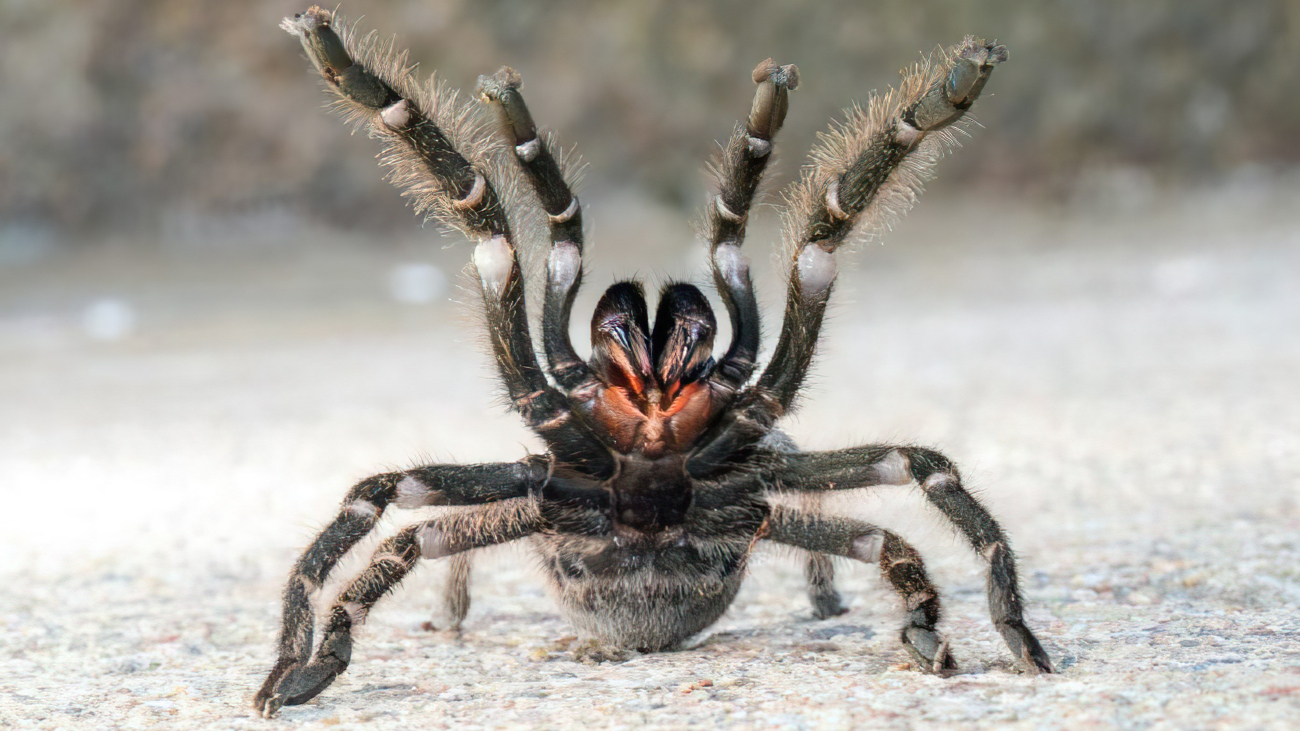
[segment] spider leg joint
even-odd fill
[[[770,154],[772,148],[772,144],[769,140],[765,140],[755,136],[749,136],[747,139],[747,144],[750,154],[757,158],[765,157]]]
[[[373,503],[367,500],[359,500],[351,501],[347,506],[347,512],[354,515],[365,518],[373,518],[377,516],[379,512],[378,507]]]
[[[749,275],[749,260],[738,245],[729,242],[721,245],[716,248],[713,255],[715,265],[718,271],[729,286],[735,289],[740,289],[744,287]]]
[[[906,147],[912,147],[919,143],[924,137],[924,133],[905,120],[901,119],[897,123],[894,135],[897,143]]]
[[[560,213],[555,215],[547,214],[551,223],[556,224],[565,223],[572,219],[579,209],[579,204],[577,196],[571,196],[570,202],[566,209]]]
[[[883,546],[883,537],[879,532],[874,532],[855,539],[852,545],[852,557],[858,560],[869,563],[879,562]]]
[[[744,221],[745,216],[734,212],[727,206],[720,195],[715,197],[715,207],[719,215],[724,219],[733,223],[740,223]]]
[[[948,487],[956,483],[956,480],[953,475],[947,472],[936,472],[925,479],[921,486],[926,492]]]
[[[366,608],[361,603],[355,602],[345,602],[342,606],[343,611],[348,615],[353,625],[358,625],[364,622],[367,614]]]
[[[402,99],[384,108],[380,113],[380,117],[383,124],[388,128],[392,130],[401,130],[406,128],[410,120],[410,114],[408,100]]]
[[[839,180],[837,176],[831,180],[827,185],[826,194],[826,206],[828,211],[835,220],[848,220],[849,214],[842,209],[839,200]]]
[[[876,462],[871,467],[874,479],[883,485],[906,485],[912,482],[909,461],[898,449],[892,449],[886,455]]]
[[[503,236],[493,236],[482,241],[476,246],[474,254],[474,263],[485,291],[498,296],[511,274],[514,264],[511,246]]]
[[[562,241],[555,244],[548,256],[547,265],[548,284],[552,290],[563,292],[571,288],[577,278],[581,268],[581,255],[577,245],[568,241]]]
[[[479,205],[483,199],[486,189],[486,178],[480,173],[476,173],[475,178],[470,191],[461,198],[453,201],[451,206],[458,210],[466,210],[471,209]]]
[[[523,143],[516,145],[515,150],[516,155],[524,162],[533,162],[537,157],[540,151],[541,147],[540,139],[534,138]]]
[[[818,297],[827,291],[835,278],[837,273],[837,265],[833,255],[815,244],[810,244],[804,247],[798,258],[797,267],[797,274],[802,295],[806,298]]]
[[[446,531],[432,525],[427,525],[419,535],[419,541],[422,557],[426,559],[435,559],[453,555],[454,551]]]

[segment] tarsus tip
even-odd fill
[[[289,34],[301,37],[305,36],[317,28],[323,26],[329,26],[333,18],[332,12],[314,4],[303,12],[282,19],[280,27]]]
[[[518,90],[523,85],[522,77],[516,70],[509,66],[503,66],[491,75],[482,75],[478,78],[477,89],[479,95],[488,100],[499,100],[504,93],[511,90]]]
[[[752,77],[755,83],[762,83],[766,81],[785,87],[790,90],[796,89],[799,82],[799,70],[794,64],[780,65],[776,64],[773,59],[769,57],[757,65],[752,73]]]

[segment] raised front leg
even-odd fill
[[[760,319],[749,271],[749,260],[742,250],[749,215],[765,170],[770,160],[775,136],[782,126],[788,109],[789,92],[798,86],[798,69],[793,65],[780,66],[768,58],[754,69],[753,78],[758,87],[747,122],[736,128],[720,156],[713,164],[718,182],[718,192],[705,214],[714,283],[729,313],[733,333],[731,344],[715,369],[713,381],[732,392],[741,388],[752,374],[759,349]]]
[[[818,516],[774,505],[769,521],[767,539],[818,553],[836,555],[879,565],[883,575],[904,602],[907,610],[906,621],[900,633],[900,640],[922,670],[942,675],[953,674],[957,668],[946,641],[938,635],[937,626],[940,619],[940,604],[937,590],[927,576],[919,553],[896,534],[860,521],[844,518]]]
[[[786,311],[773,356],[756,385],[766,396],[760,403],[778,415],[790,407],[804,380],[814,352],[825,311],[838,270],[833,254],[854,234],[879,233],[910,208],[937,160],[955,140],[946,129],[960,119],[975,101],[996,64],[1007,59],[1007,49],[968,37],[936,64],[922,64],[905,71],[899,88],[872,99],[867,111],[855,110],[847,121],[833,128],[812,156],[812,164],[789,194],[786,233],[789,272]]]
[[[926,498],[962,535],[974,551],[988,565],[987,596],[991,618],[1014,656],[1031,672],[1055,672],[1050,659],[1035,636],[1025,623],[1014,557],[1009,541],[998,523],[978,500],[962,487],[960,475],[951,461],[935,450],[906,446],[871,445],[849,449],[788,455],[785,468],[777,474],[783,489],[798,491],[819,491],[861,488],[879,485],[899,485],[918,484]]]
[[[996,64],[1006,60],[1007,49],[969,37],[934,63],[925,63],[904,71],[900,88],[873,98],[866,110],[855,110],[845,122],[834,127],[811,156],[811,164],[786,196],[787,298],[781,330],[770,360],[755,384],[737,396],[737,406],[730,418],[692,458],[687,467],[693,476],[709,477],[746,458],[755,445],[793,406],[812,362],[825,312],[838,273],[835,252],[856,233],[877,233],[911,207],[938,158],[955,142],[949,128],[960,120],[978,96]]]
[[[544,297],[542,324],[542,338],[550,373],[563,390],[572,390],[590,378],[589,369],[573,348],[569,331],[571,309],[582,280],[583,223],[581,206],[570,185],[573,174],[567,173],[552,139],[540,136],[520,90],[523,80],[513,68],[503,67],[494,75],[480,77],[478,87],[479,94],[498,112],[501,132],[513,149],[514,154],[547,217],[552,247],[547,262],[547,285]]]
[[[417,211],[459,230],[477,243],[473,259],[478,276],[496,364],[513,406],[531,427],[564,423],[568,415],[566,397],[550,385],[538,363],[530,335],[520,265],[505,209],[492,177],[509,175],[505,171],[492,169],[492,139],[471,126],[454,96],[416,82],[403,54],[382,51],[365,39],[359,39],[327,10],[314,6],[304,13],[285,19],[280,26],[297,37],[346,117],[360,125],[385,144],[381,162],[391,170],[391,179],[413,200]]]
[[[542,529],[542,519],[533,498],[517,498],[497,503],[469,507],[406,528],[380,544],[367,568],[340,593],[328,613],[321,642],[309,658],[286,663],[283,657],[254,700],[254,706],[265,717],[272,717],[282,706],[304,704],[327,687],[347,668],[351,658],[353,628],[362,623],[376,602],[395,587],[410,571],[421,557],[430,559],[443,558],[477,548],[504,543],[528,536]]]
[[[545,485],[548,467],[544,460],[530,459],[523,462],[479,465],[434,465],[403,472],[385,473],[364,480],[349,491],[337,516],[316,538],[295,563],[284,589],[277,661],[254,699],[254,706],[262,711],[277,684],[290,669],[301,666],[311,656],[314,637],[314,613],[313,598],[322,587],[340,559],[374,529],[383,513],[391,505],[407,508],[425,505],[478,505],[523,497]]]

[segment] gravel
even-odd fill
[[[945,623],[962,673],[944,680],[910,670],[896,638],[900,610],[870,567],[839,563],[839,583],[853,611],[829,622],[811,619],[797,559],[764,549],[729,615],[685,650],[585,665],[521,549],[505,546],[476,561],[471,614],[458,638],[420,628],[438,609],[439,566],[425,567],[370,616],[348,672],[318,699],[265,722],[248,705],[272,659],[280,583],[297,552],[330,516],[348,484],[372,472],[423,460],[513,460],[538,443],[499,407],[480,346],[454,305],[391,294],[393,271],[452,272],[468,251],[409,241],[367,245],[339,236],[271,249],[240,247],[175,254],[114,243],[0,269],[0,479],[7,505],[0,521],[0,728],[688,728],[978,728],[1291,729],[1300,727],[1300,294],[1300,215],[1286,207],[1219,205],[1211,194],[1192,194],[1131,214],[1100,217],[931,199],[883,246],[869,246],[845,275],[808,399],[789,429],[808,448],[897,439],[938,446],[953,458],[1015,539],[1031,620],[1062,673],[1051,678],[1021,675],[988,622],[979,564],[908,489],[837,497],[824,507],[898,528],[921,549],[946,597]],[[637,245],[661,214],[649,209],[635,233],[609,219],[593,258],[592,285],[637,268],[685,272],[696,252]],[[128,313],[129,327],[85,329],[87,307]],[[758,244],[754,245],[771,323],[780,286]]]

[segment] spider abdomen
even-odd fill
[[[707,551],[678,529],[668,543],[633,543],[614,536],[602,539],[568,535],[539,535],[532,542],[547,569],[548,587],[563,615],[584,635],[620,648],[651,651],[674,647],[715,622],[727,609],[741,585],[749,542],[740,536],[727,542],[708,541]]]
[[[618,475],[601,485],[606,499],[581,501],[570,498],[562,504],[543,499],[541,509],[555,527],[534,537],[532,543],[541,560],[553,598],[576,629],[593,638],[625,649],[656,650],[675,646],[715,622],[732,602],[743,578],[748,554],[768,512],[757,484],[749,474],[721,482],[691,480],[684,474],[684,456],[676,455],[653,460],[635,455],[620,457]],[[556,495],[573,493],[578,480],[564,476]],[[560,526],[589,526],[578,531]]]

